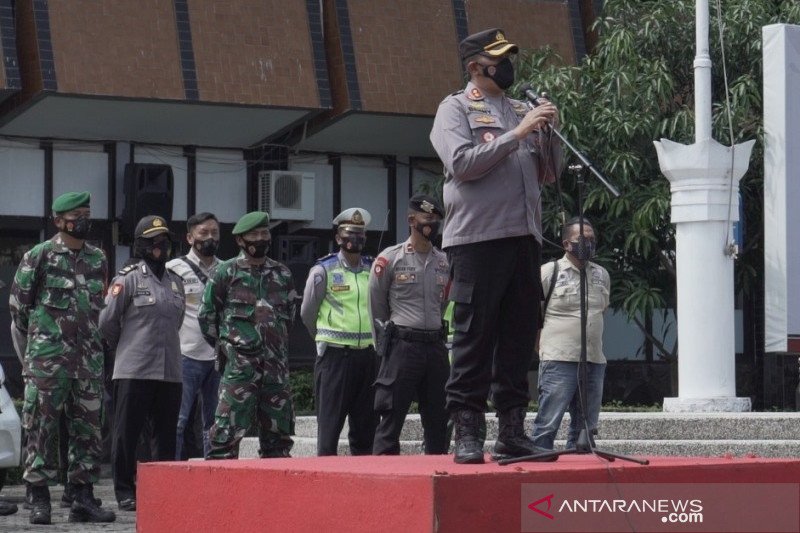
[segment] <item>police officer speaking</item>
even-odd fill
[[[255,210],[241,217],[232,232],[242,253],[220,264],[206,286],[198,316],[203,336],[209,344],[216,346],[219,370],[222,375],[215,421],[210,431],[211,450],[208,459],[230,459],[238,457],[239,443],[257,418],[259,426],[259,457],[264,458],[289,457],[293,442],[295,418],[289,382],[288,351],[288,336],[295,314],[297,296],[291,274],[286,266],[267,257],[270,241],[269,214]]]
[[[500,431],[494,448],[495,456],[526,456],[538,451],[524,433],[523,424],[529,399],[526,374],[533,354],[540,296],[541,184],[556,179],[561,155],[559,143],[552,142],[548,128],[558,127],[558,110],[548,101],[529,111],[523,102],[508,98],[504,92],[514,83],[514,68],[509,56],[517,51],[517,46],[509,42],[501,30],[491,29],[471,35],[460,43],[459,51],[470,80],[464,89],[445,98],[438,108],[430,136],[431,142],[445,168],[444,199],[446,213],[442,243],[452,266],[452,283],[449,298],[454,301],[453,365],[447,387],[447,406],[455,422],[455,463],[483,463],[479,433],[490,388],[499,418]]]
[[[406,241],[384,250],[374,262],[369,283],[369,308],[381,363],[375,385],[375,410],[380,416],[373,447],[373,454],[400,454],[399,437],[412,399],[416,396],[422,421],[426,454],[445,454],[449,450],[446,434],[445,386],[449,371],[442,316],[446,304],[445,293],[449,277],[449,265],[444,252],[435,248],[430,241],[437,236],[444,213],[434,198],[419,193],[409,200],[408,219],[412,234]]]
[[[361,254],[366,241],[366,228],[372,216],[363,208],[350,208],[339,214],[332,222],[337,228],[335,239],[341,251],[321,258],[309,272],[301,308],[302,321],[317,344],[317,359],[315,365],[315,399],[318,427],[318,455],[337,455],[339,436],[346,417],[349,417],[349,444],[352,455],[371,455],[377,419],[373,409],[373,385],[377,368],[367,303],[369,271],[373,260]]]

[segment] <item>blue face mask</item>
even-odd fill
[[[576,241],[569,241],[570,246],[568,251],[577,259],[583,261],[587,260],[595,256],[596,248],[596,240],[592,239],[583,239],[583,244],[582,246],[580,240]]]

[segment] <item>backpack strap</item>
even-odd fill
[[[550,283],[548,291],[543,303],[541,316],[543,322],[547,307],[553,293],[554,287],[557,279],[558,271],[558,259],[553,260],[554,265],[553,272],[550,279]]]
[[[198,265],[194,264],[193,262],[188,259],[186,255],[185,255],[178,258],[188,265],[202,283],[206,285],[208,281],[208,276],[202,272]]]

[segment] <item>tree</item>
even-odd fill
[[[661,337],[647,332],[646,321],[653,313],[675,308],[675,253],[674,228],[670,222],[670,185],[660,171],[653,141],[663,137],[687,144],[694,142],[694,85],[693,80],[695,1],[608,0],[593,28],[598,34],[597,48],[577,66],[566,64],[550,49],[522,52],[517,64],[517,79],[549,92],[560,108],[564,135],[599,167],[623,193],[615,200],[597,180],[588,178],[585,211],[602,237],[598,261],[608,269],[613,281],[611,307],[624,310],[654,345],[660,357],[674,361],[678,346],[665,346]],[[800,1],[726,0],[719,14],[716,2],[712,0],[710,37],[712,61],[713,136],[726,146],[753,138],[757,140],[748,171],[740,185],[745,213],[746,238],[736,265],[736,291],[748,295],[755,287],[763,269],[763,138],[761,80],[761,27],[769,23],[800,23]],[[544,226],[552,241],[560,229],[559,208],[575,213],[575,177],[566,172],[562,176],[561,199],[552,187],[544,193]],[[728,81],[733,132],[729,132],[723,71],[723,49]],[[717,30],[718,14],[722,20],[724,49]],[[724,247],[722,240],[709,246]]]

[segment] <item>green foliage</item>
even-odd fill
[[[662,138],[688,144],[694,142],[694,111],[695,1],[607,0],[601,17],[592,26],[599,33],[596,49],[577,66],[567,64],[550,48],[522,52],[517,64],[518,81],[545,90],[560,108],[563,133],[576,147],[586,154],[623,194],[615,200],[593,176],[588,179],[585,201],[586,212],[600,236],[599,262],[609,270],[612,280],[612,307],[624,310],[633,321],[662,308],[675,308],[675,249],[674,228],[670,223],[670,185],[660,171],[653,141]],[[712,58],[712,121],[714,138],[727,145],[757,138],[748,172],[741,182],[746,239],[736,266],[736,288],[747,295],[761,276],[763,260],[763,144],[761,77],[761,27],[775,22],[800,23],[800,1],[726,0],[722,5],[724,56],[728,76],[731,121],[727,112],[716,2],[711,2],[710,50]],[[543,194],[545,234],[558,243],[561,205],[568,215],[576,212],[576,177],[565,171],[561,181],[562,196],[551,186]],[[671,357],[674,350],[658,345],[660,357]],[[574,162],[570,154],[566,164]]]
[[[294,409],[297,415],[307,415],[314,414],[314,399],[313,394],[314,378],[313,369],[309,370],[304,369],[290,372],[290,384],[293,396]]]

